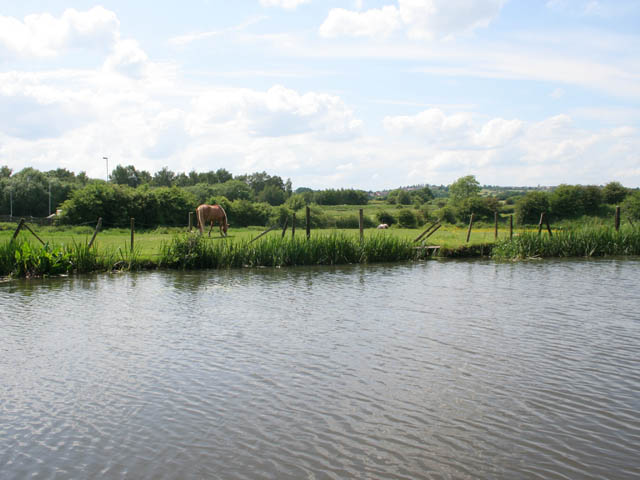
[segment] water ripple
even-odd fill
[[[640,474],[636,453],[640,440],[639,306],[637,259],[496,264],[491,262],[430,262],[407,265],[185,273],[152,273],[10,282],[0,285],[0,383],[0,468],[6,478],[218,478],[222,479],[463,478],[631,478]]]

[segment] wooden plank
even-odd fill
[[[29,227],[25,222],[22,226],[31,232],[42,244],[43,245],[45,245],[45,242]]]
[[[433,222],[417,237],[413,240],[413,242],[417,242],[430,230],[440,222]]]
[[[22,217],[14,233],[11,241],[15,240],[25,223],[25,219],[23,218]]]
[[[98,233],[99,233],[102,223],[102,217],[99,217],[94,233],[89,243],[88,248],[91,248]]]
[[[469,225],[467,235],[466,240],[467,244],[469,241],[473,223],[474,215],[475,214],[471,213]]]
[[[250,243],[251,243],[260,238],[263,236],[278,227],[275,225],[271,227],[264,231],[256,237],[249,242]]]

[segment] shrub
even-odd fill
[[[627,218],[631,218],[633,220],[640,220],[640,191],[636,191],[627,196],[621,206],[621,210],[623,215]]]
[[[390,213],[386,211],[382,210],[376,214],[376,218],[381,225],[382,223],[386,224],[390,226],[396,223],[396,218]]]
[[[541,213],[549,211],[549,199],[547,193],[539,191],[529,191],[522,197],[516,201],[515,210],[515,219],[516,223],[521,225],[538,223]]]
[[[407,228],[415,228],[417,223],[416,215],[409,209],[402,209],[398,214],[398,223],[400,227]]]

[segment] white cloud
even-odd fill
[[[321,26],[319,30],[320,35],[328,38],[342,36],[388,36],[401,26],[399,10],[393,6],[386,6],[380,9],[372,9],[361,13],[338,8],[331,9],[327,18]]]
[[[22,21],[9,17],[0,16],[0,44],[9,51],[22,56],[49,57],[58,55],[63,51],[74,48],[109,48],[118,38],[119,22],[115,13],[98,6],[84,12],[80,12],[74,9],[65,10],[61,17],[56,18],[47,13],[29,15]]]
[[[280,7],[286,9],[294,9],[303,4],[310,2],[312,0],[260,0],[260,5],[267,7]]]
[[[360,134],[362,123],[342,101],[339,97],[321,93],[311,92],[303,94],[277,85],[264,92],[242,89],[227,89],[208,92],[194,100],[195,110],[189,121],[191,131],[195,134],[204,132],[217,126],[225,125],[254,137],[277,137],[302,134],[309,134],[328,140],[345,140]]]
[[[404,27],[409,37],[419,39],[445,38],[470,32],[481,27],[487,27],[492,20],[496,18],[500,10],[507,0],[398,0],[398,4],[360,12],[351,11],[340,8],[332,9],[319,30],[320,34],[325,37],[348,36],[367,36],[388,35],[394,31]]]
[[[117,72],[134,77],[138,77],[144,74],[149,61],[147,54],[141,49],[137,41],[130,39],[118,41],[115,45],[113,51],[105,61],[103,66],[105,70]]]

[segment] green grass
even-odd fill
[[[611,227],[605,226],[585,226],[587,227],[572,228],[555,232],[553,236],[545,234],[539,235],[535,232],[527,232],[517,236],[512,241],[506,240],[497,242],[493,249],[492,257],[504,259],[519,259],[553,257],[587,257],[633,255],[640,255],[640,230],[625,225],[618,231]]]

